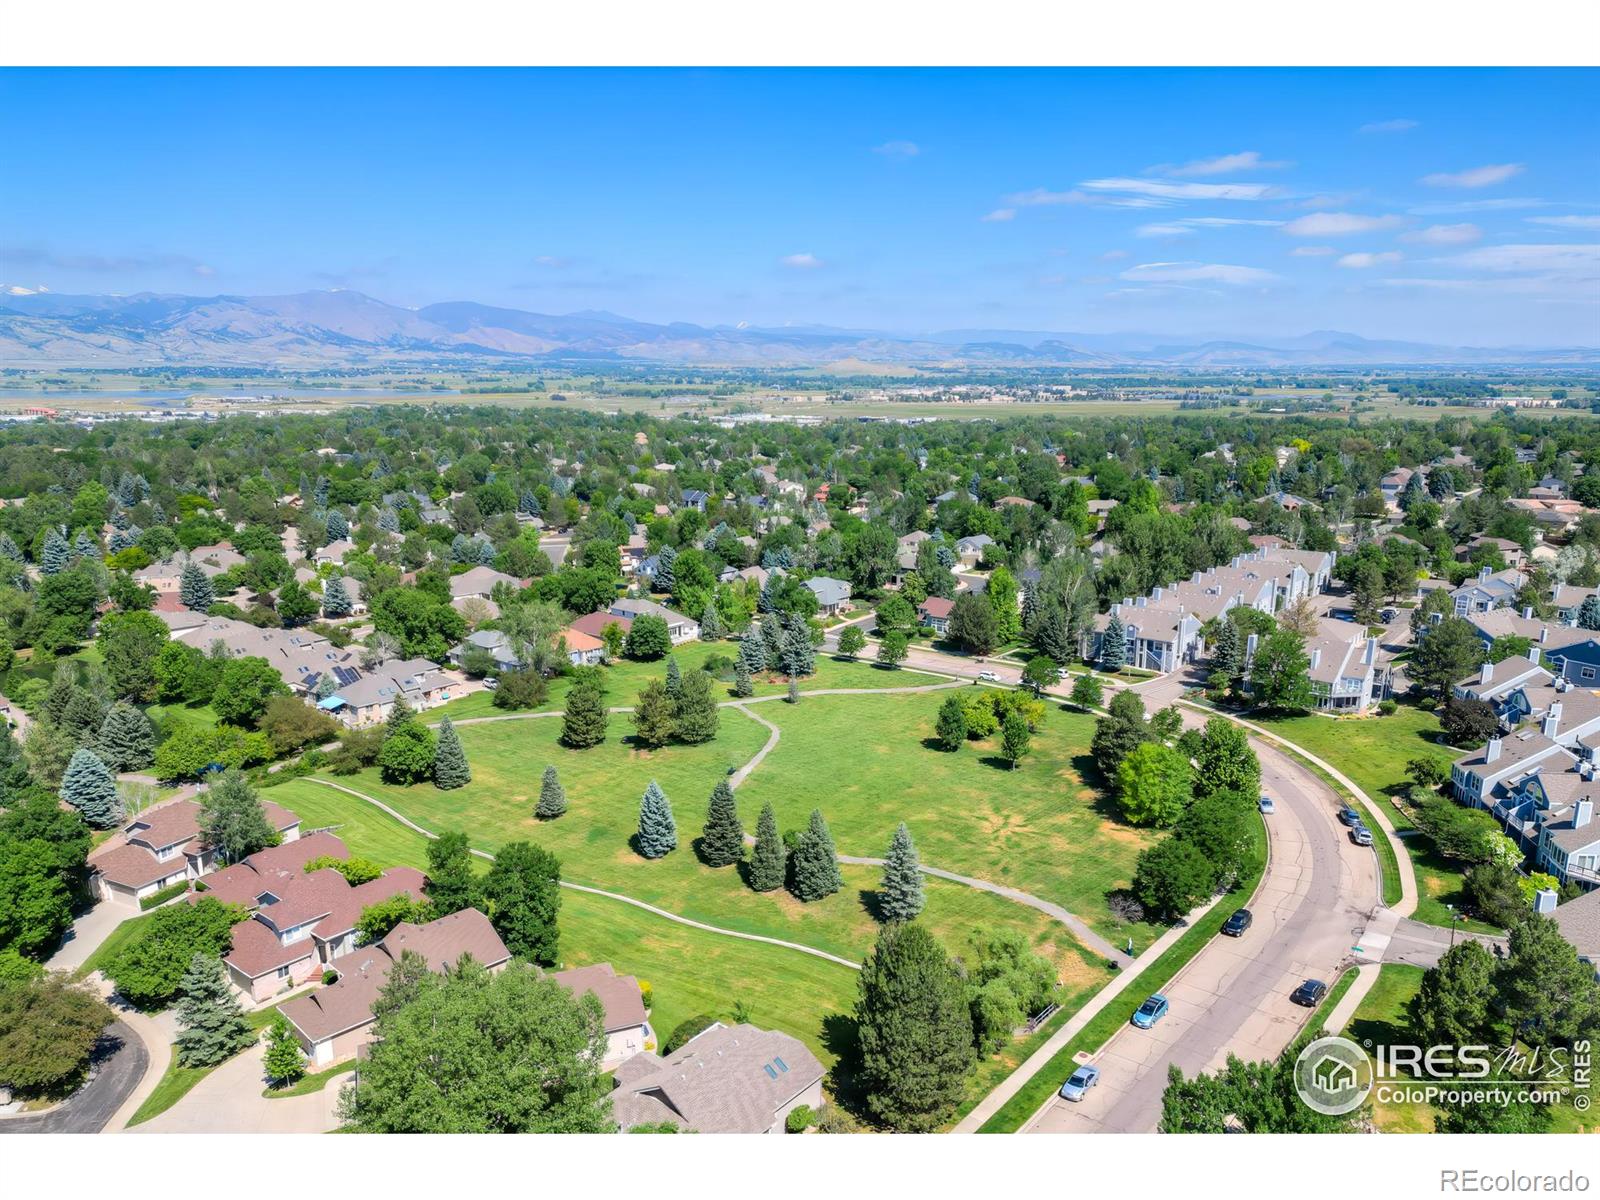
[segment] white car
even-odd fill
[[[1000,677],[996,672],[985,670],[978,674],[977,679],[982,682],[1000,682]]]
[[[1273,799],[1263,794],[1259,799],[1259,810],[1262,815],[1272,815],[1275,811],[1275,805]]]

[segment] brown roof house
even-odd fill
[[[485,915],[475,909],[464,909],[421,925],[401,922],[380,943],[356,949],[333,960],[328,967],[339,975],[334,983],[283,1003],[279,1008],[292,1027],[314,1070],[351,1057],[371,1040],[372,1010],[390,971],[406,949],[421,954],[434,972],[442,972],[467,954],[493,972],[504,968],[511,955]]]
[[[180,801],[147,810],[124,824],[120,841],[91,858],[91,889],[99,898],[116,904],[137,905],[139,901],[177,883],[197,879],[216,864],[216,852],[201,840],[198,821],[201,809],[196,801]],[[269,802],[263,804],[268,821],[286,845],[300,838],[300,820],[297,815]]]
[[[400,894],[422,901],[425,876],[411,867],[393,867],[374,880],[352,887],[338,870],[328,867],[306,873],[304,865],[319,857],[348,858],[348,853],[340,838],[321,831],[293,843],[267,849],[200,880],[196,890],[250,910],[250,917],[234,927],[231,947],[223,959],[232,983],[255,1003],[261,1003],[286,987],[298,985],[355,948],[356,926],[363,909]]]
[[[602,1068],[609,1071],[655,1046],[655,1035],[648,1021],[640,986],[635,976],[618,976],[609,962],[553,972],[549,977],[579,997],[586,993],[593,993],[604,1008],[607,1046]]]
[[[789,1035],[744,1024],[729,1026],[714,1024],[664,1060],[652,1053],[640,1053],[616,1069],[612,1112],[622,1129],[671,1121],[681,1129],[701,1133],[783,1133],[786,1114],[803,1105],[816,1109],[822,1102],[823,1066],[807,1047]]]

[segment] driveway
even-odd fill
[[[50,970],[76,971],[122,922],[142,914],[137,906],[102,901],[76,918],[57,950],[45,964]]]
[[[92,1077],[82,1089],[53,1110],[38,1115],[0,1119],[0,1134],[35,1133],[98,1133],[104,1128],[144,1076],[149,1065],[149,1055],[142,1041],[131,1028],[119,1020],[107,1027],[96,1047],[92,1060]]]
[[[1337,798],[1314,774],[1260,740],[1251,739],[1262,765],[1263,789],[1277,800],[1277,812],[1267,819],[1272,857],[1260,888],[1249,904],[1255,921],[1243,938],[1215,937],[1165,989],[1152,977],[1149,990],[1162,990],[1172,1004],[1168,1016],[1150,1032],[1124,1026],[1093,1061],[1102,1068],[1101,1082],[1082,1103],[1054,1100],[1025,1132],[1152,1132],[1158,1126],[1169,1065],[1176,1065],[1188,1075],[1219,1068],[1230,1053],[1250,1061],[1275,1057],[1301,1030],[1309,1013],[1287,999],[1294,986],[1309,976],[1331,982],[1350,959],[1379,901],[1374,852],[1350,845],[1335,817]],[[1172,698],[1182,686],[1177,680],[1162,680],[1140,689],[1152,709]],[[1204,717],[1185,709],[1185,725],[1203,725]]]
[[[157,1133],[324,1133],[339,1125],[335,1110],[339,1092],[350,1076],[336,1076],[322,1091],[303,1096],[269,1099],[261,1094],[266,1084],[263,1065],[265,1043],[259,1042],[210,1073],[171,1109],[124,1132],[132,1134]]]

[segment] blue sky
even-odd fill
[[[578,71],[3,71],[0,85],[0,285],[70,292],[274,293],[346,286],[405,306],[463,298],[545,312],[604,309],[643,319],[769,325],[810,323],[908,332],[956,327],[1286,336],[1321,328],[1457,344],[1600,344],[1600,71],[1081,70],[1052,71]]]

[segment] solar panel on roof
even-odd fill
[[[767,1064],[762,1068],[770,1078],[775,1080],[777,1077],[777,1073],[771,1064]]]

